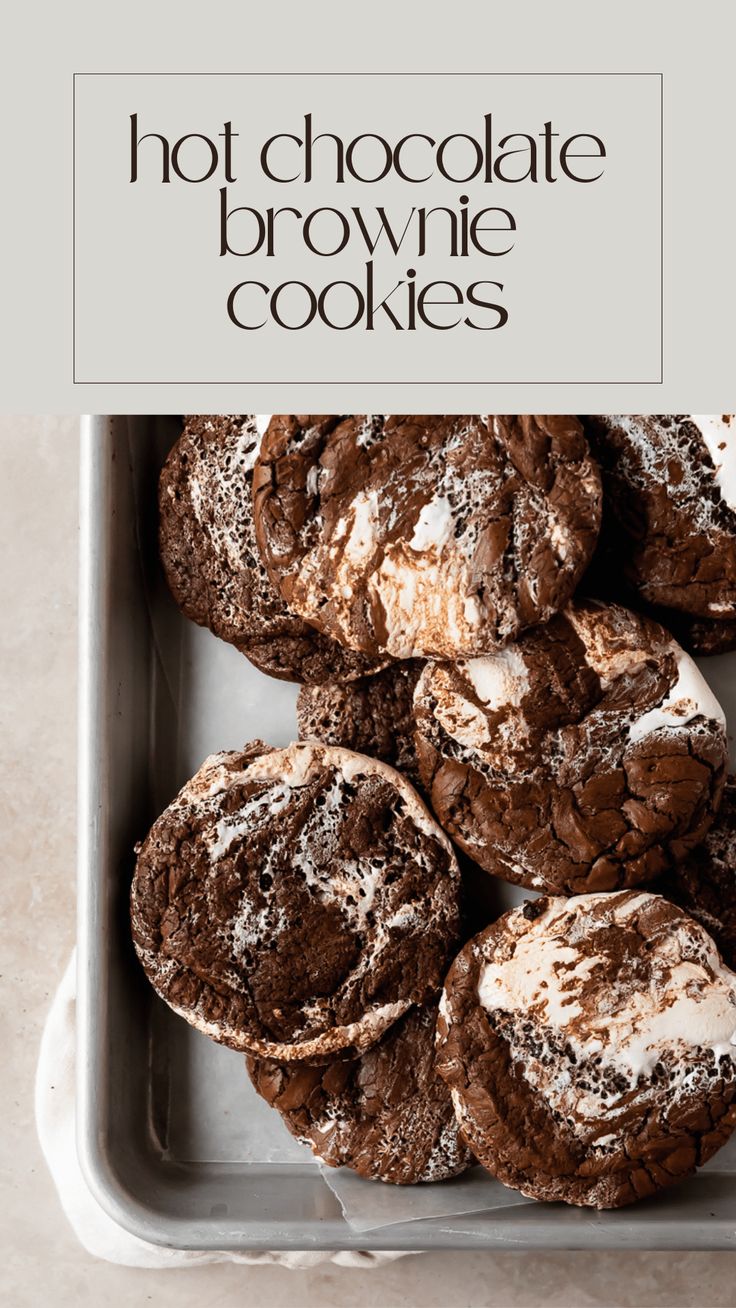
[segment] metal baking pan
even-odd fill
[[[150,1242],[173,1247],[226,1250],[273,1249],[580,1248],[716,1249],[736,1246],[736,1148],[728,1147],[697,1177],[659,1198],[611,1214],[535,1203],[485,1213],[396,1224],[359,1234],[343,1219],[341,1207],[308,1153],[284,1132],[275,1138],[272,1113],[250,1092],[241,1057],[194,1032],[155,998],[134,958],[126,911],[135,842],[208,752],[260,736],[278,745],[295,733],[295,687],[265,679],[231,648],[179,617],[158,569],[156,546],[156,478],[162,461],[177,432],[178,422],[165,418],[97,417],[83,420],[81,453],[80,675],[77,1066],[77,1145],[85,1178],[102,1207],[123,1227]],[[733,655],[701,664],[729,713],[736,711]]]

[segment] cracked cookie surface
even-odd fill
[[[553,615],[568,601],[593,552],[600,520],[601,500],[600,478],[577,419],[570,416],[368,416],[276,415],[268,427],[254,473],[254,510],[259,544],[269,572],[288,604],[322,631],[371,657],[452,657],[481,654],[514,638],[520,631]]]
[[[707,618],[701,618],[672,611],[662,611],[661,615],[656,615],[662,624],[671,630],[683,647],[695,656],[710,656],[736,652],[736,619],[719,621]]]
[[[705,836],[720,801],[726,765],[725,719],[721,708],[692,660],[659,624],[614,605],[579,600],[551,621],[496,654],[451,665],[428,662],[414,691],[418,757],[423,783],[437,817],[452,839],[485,870],[533,889],[561,893],[616,889],[650,880],[678,861]]]
[[[736,415],[597,415],[584,419],[585,429],[602,470],[605,495],[604,535],[619,566],[623,566],[630,580],[650,603],[716,619],[736,619]]]
[[[531,1198],[602,1208],[620,1207],[664,1189],[691,1174],[725,1143],[736,1124],[736,976],[725,967],[714,944],[703,928],[659,895],[626,891],[571,899],[541,898],[511,911],[465,946],[450,970],[439,1007],[437,1065],[451,1091],[461,1129],[475,1155],[497,1178]]]
[[[186,418],[183,432],[166,459],[159,481],[159,542],[161,558],[171,593],[185,615],[235,646],[263,672],[281,679],[309,682],[360,677],[381,666],[327,638],[290,610],[269,578],[257,548],[252,507],[253,468],[268,415],[231,415],[223,416],[191,415]]]
[[[297,719],[300,738],[318,740],[328,744],[339,745],[380,759],[397,768],[416,785],[420,783],[414,739],[413,693],[423,665],[418,659],[393,664],[375,676],[350,683],[329,682],[322,685],[302,686],[297,701]]]
[[[339,1051],[364,1051],[413,1005],[436,995],[459,934],[459,871],[450,844],[409,783],[387,765],[341,749],[302,744],[275,751],[257,741],[242,751],[211,756],[163,813],[140,846],[131,895],[133,942],[152,986],[174,1010],[213,1039],[237,1049],[286,1060],[328,1057]]]
[[[409,1011],[373,1047],[357,1059],[340,1058],[324,1065],[287,1064],[251,1057],[247,1058],[248,1073],[258,1093],[280,1113],[289,1130],[330,1167],[346,1166],[366,1177],[396,1184],[440,1181],[461,1173],[474,1161],[460,1135],[449,1091],[435,1070],[434,1055],[437,1003]]]

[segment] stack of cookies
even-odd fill
[[[609,1208],[650,1195],[689,1175],[724,1143],[736,1125],[736,849],[736,782],[727,781],[726,723],[721,707],[673,628],[692,651],[724,651],[736,637],[736,433],[729,417],[239,415],[189,418],[160,475],[160,547],[169,587],[184,614],[233,644],[265,674],[299,682],[298,742],[280,750],[260,741],[208,758],[139,845],[132,895],[133,942],[153,987],[176,1012],[212,1038],[244,1052],[254,1087],[322,1161],[396,1184],[442,1181],[478,1160],[496,1177],[533,1198]],[[493,921],[474,888],[497,877],[536,894]]]

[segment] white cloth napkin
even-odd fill
[[[82,1245],[93,1256],[118,1264],[146,1268],[162,1268],[225,1262],[248,1264],[278,1264],[294,1269],[307,1268],[331,1261],[342,1266],[369,1267],[405,1256],[402,1252],[369,1251],[267,1252],[244,1253],[171,1249],[149,1243],[127,1232],[105,1213],[90,1193],[83,1178],[77,1157],[75,1135],[75,1020],[76,974],[75,957],[73,953],[47,1018],[42,1038],[35,1087],[35,1111],[40,1142],[66,1215]]]

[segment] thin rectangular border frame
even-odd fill
[[[352,385],[381,386],[584,386],[623,385],[660,386],[664,384],[664,75],[662,71],[593,71],[589,70],[561,71],[475,71],[469,72],[420,70],[387,72],[335,70],[326,71],[308,70],[242,72],[192,71],[114,71],[87,70],[72,74],[72,386],[276,386],[283,385],[306,386]],[[336,76],[361,77],[439,77],[458,76],[473,77],[652,77],[659,79],[659,137],[660,185],[659,202],[660,236],[659,283],[659,321],[660,361],[659,377],[647,380],[565,380],[543,381],[519,380],[407,380],[345,379],[288,381],[282,378],[225,380],[121,380],[101,379],[81,380],[77,375],[76,210],[76,93],[77,77],[233,77]]]

